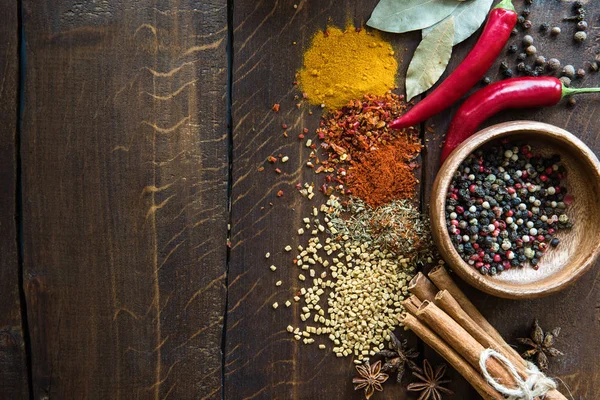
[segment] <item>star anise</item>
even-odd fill
[[[428,360],[424,360],[423,365],[423,369],[417,368],[417,371],[413,371],[413,375],[417,377],[422,382],[416,382],[409,384],[407,388],[409,391],[422,392],[418,398],[418,400],[442,400],[442,394],[453,395],[452,391],[442,386],[443,385],[450,382],[450,380],[442,380],[443,377],[446,371],[446,365],[444,364],[436,367],[435,372],[434,371]]]
[[[530,338],[516,338],[517,341],[522,344],[530,347],[530,349],[526,351],[521,355],[525,358],[534,359],[541,371],[548,371],[548,356],[553,357],[564,354],[552,346],[554,346],[555,338],[559,335],[561,328],[556,328],[550,332],[544,333],[537,320],[535,319]]]
[[[389,350],[385,349],[375,354],[384,357],[385,362],[382,368],[382,371],[388,373],[397,372],[397,382],[400,383],[406,371],[406,366],[413,370],[418,368],[412,359],[418,357],[419,353],[414,349],[409,349],[406,340],[401,341],[392,333],[390,333],[391,340],[390,344],[393,349]]]
[[[357,365],[356,368],[359,374],[359,377],[354,377],[352,381],[355,386],[354,390],[358,390],[364,388],[365,392],[365,398],[370,399],[376,389],[378,391],[383,391],[382,383],[383,383],[388,379],[388,375],[381,371],[381,361],[377,361],[371,366],[367,360],[364,365]]]

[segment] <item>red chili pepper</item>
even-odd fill
[[[457,101],[473,87],[480,80],[493,64],[508,40],[517,20],[517,15],[510,0],[503,0],[490,12],[488,20],[482,33],[476,44],[460,65],[432,92],[401,117],[389,124],[392,129],[399,129],[415,125],[439,113]]]
[[[600,92],[600,88],[568,88],[563,86],[561,81],[554,77],[522,77],[503,80],[488,86],[476,92],[465,101],[455,115],[447,132],[445,144],[442,152],[441,159],[442,163],[455,148],[474,133],[484,120],[502,110],[512,108],[521,108],[544,107],[556,105],[563,97],[581,93]]]

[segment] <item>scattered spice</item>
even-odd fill
[[[409,263],[423,264],[432,261],[434,246],[432,242],[428,217],[420,213],[409,200],[394,201],[383,205],[375,209],[369,206],[359,199],[353,198],[347,202],[345,207],[335,208],[331,213],[331,223],[334,232],[347,236],[353,241],[370,243],[372,248],[385,250]]]
[[[548,357],[555,357],[563,354],[562,352],[553,347],[554,345],[555,338],[559,336],[561,329],[562,328],[558,327],[549,332],[544,333],[537,319],[535,319],[532,331],[529,338],[516,338],[519,343],[530,347],[530,349],[524,352],[522,356],[529,359],[534,359],[541,371],[548,371]]]
[[[405,373],[406,365],[412,370],[416,370],[418,368],[412,359],[417,358],[419,354],[416,350],[408,347],[406,340],[400,341],[392,331],[390,335],[391,340],[389,345],[391,350],[385,349],[377,353],[376,356],[380,356],[384,357],[385,362],[382,368],[382,371],[387,373],[392,372],[397,372],[397,382],[400,383]]]
[[[368,93],[382,95],[395,87],[395,77],[398,66],[391,45],[381,38],[377,32],[368,32],[363,29],[359,31],[350,26],[343,31],[335,27],[328,27],[325,32],[319,32],[313,37],[311,46],[304,55],[304,64],[299,73],[299,79],[302,89],[306,94],[310,103],[317,105],[323,104],[331,109],[342,108],[349,100],[359,98]]]
[[[359,376],[353,378],[352,382],[355,386],[354,389],[359,390],[364,388],[366,399],[370,399],[376,390],[379,391],[383,391],[382,384],[388,379],[388,375],[381,371],[381,361],[378,361],[371,365],[367,362],[363,365],[357,365],[356,368]]]
[[[423,368],[413,372],[413,375],[418,378],[421,382],[416,382],[409,384],[407,388],[409,391],[422,392],[417,400],[442,400],[442,394],[453,395],[452,391],[442,386],[442,385],[452,382],[449,380],[442,380],[446,371],[446,365],[443,364],[436,367],[435,372],[428,360],[423,360]]]
[[[567,207],[564,201],[567,190],[561,183],[567,172],[560,162],[560,156],[543,157],[533,153],[530,145],[514,146],[503,140],[501,144],[475,152],[465,159],[458,169],[451,183],[446,202],[446,220],[452,243],[463,260],[485,274],[493,275],[514,267],[522,267],[527,263],[535,269],[539,268],[539,261],[557,232],[572,226],[565,212]]]
[[[272,110],[277,113],[278,111],[279,113],[280,108],[280,104],[277,103],[273,105]]]

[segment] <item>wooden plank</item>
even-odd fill
[[[22,144],[24,217],[24,271],[33,357],[33,398],[112,398],[116,399],[221,398],[221,344],[225,297],[228,148],[226,121],[227,39],[226,0],[198,1],[85,2],[23,0],[27,66]]]
[[[229,265],[228,309],[225,356],[225,397],[233,399],[360,399],[364,394],[354,391],[351,382],[355,367],[350,359],[338,359],[331,352],[331,344],[324,338],[329,350],[319,350],[316,345],[306,346],[294,340],[286,330],[287,325],[300,326],[299,310],[295,307],[285,308],[284,301],[291,298],[299,288],[296,268],[291,269],[293,255],[284,251],[286,245],[296,246],[302,242],[296,231],[320,196],[316,196],[312,205],[295,191],[295,183],[319,181],[310,170],[302,165],[310,152],[296,136],[305,128],[309,129],[308,139],[317,127],[321,110],[313,107],[314,115],[309,115],[307,106],[296,109],[296,96],[302,94],[293,85],[295,71],[301,66],[303,49],[307,48],[313,35],[331,24],[342,27],[349,21],[358,26],[364,25],[377,1],[310,1],[262,2],[238,0],[234,2],[233,127],[232,246]],[[420,33],[405,35],[385,35],[392,42],[399,57],[415,49]],[[267,157],[280,153],[291,157],[287,164],[281,164],[282,174],[277,175],[269,163],[264,173],[257,171]],[[399,385],[388,385],[385,391],[389,398],[403,398],[404,389]],[[278,114],[270,110],[275,103],[282,104]],[[289,138],[283,137],[283,123],[288,125]],[[280,308],[274,312],[271,306],[274,301],[279,301]],[[407,64],[402,63],[399,76],[405,75]],[[271,263],[278,267],[275,274],[268,269]],[[284,190],[283,198],[276,197],[277,190]],[[283,286],[275,287],[276,280],[283,280]],[[264,259],[267,252],[271,253],[270,259]]]
[[[3,194],[0,198],[0,226],[2,233],[0,240],[0,320],[0,391],[3,397],[14,399],[25,399],[29,397],[26,355],[22,325],[20,296],[19,291],[19,265],[17,225],[17,131],[19,79],[19,48],[18,3],[14,1],[3,1],[1,7],[4,13],[3,22],[0,26],[0,62],[3,66],[0,81],[0,181],[3,187]]]
[[[560,293],[544,299],[519,301],[508,301],[485,295],[465,285],[464,289],[467,294],[511,344],[516,337],[526,337],[535,317],[539,317],[541,326],[549,330],[559,325],[563,330],[556,346],[567,355],[550,362],[550,374],[559,378],[568,385],[575,398],[595,398],[600,391],[600,368],[597,357],[600,346],[597,339],[600,334],[600,292],[599,287],[600,269],[597,265],[572,287]],[[572,64],[578,69],[586,61],[593,59],[597,50],[598,27],[590,28],[588,41],[582,46],[575,46],[572,40],[574,29],[573,23],[562,21],[563,16],[571,14],[571,3],[564,2],[540,1],[531,5],[531,16],[534,26],[531,32],[539,53],[549,58],[558,57],[563,64]],[[598,154],[600,150],[599,132],[596,123],[600,109],[597,95],[578,96],[576,108],[569,108],[563,103],[555,107],[541,110],[516,110],[502,113],[490,119],[484,126],[509,120],[528,119],[545,122],[565,128],[579,137]],[[458,109],[457,105],[427,122],[428,126],[435,125],[435,134],[427,134],[430,141],[425,159],[425,198],[429,199],[430,189],[439,165],[440,144],[453,114]],[[454,69],[474,45],[476,38],[472,38],[456,47],[448,71]],[[500,62],[507,61],[514,69],[516,56],[504,53],[487,74],[494,80],[501,79],[499,68]],[[543,21],[562,28],[562,34],[556,38],[540,34],[537,28]],[[573,82],[575,87],[592,87],[600,85],[600,74],[588,74],[585,79]],[[600,10],[600,3],[586,2],[587,15],[597,15]],[[510,39],[509,44],[519,44],[524,32]],[[514,2],[519,12],[524,8],[523,2]],[[458,388],[466,399],[470,389]]]

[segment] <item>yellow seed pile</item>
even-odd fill
[[[397,257],[387,250],[374,249],[371,243],[354,241],[347,235],[339,234],[331,222],[331,215],[337,215],[342,206],[334,195],[329,200],[318,209],[314,207],[311,216],[303,219],[304,229],[298,233],[302,235],[304,231],[312,233],[305,248],[299,245],[295,263],[298,268],[298,279],[305,284],[294,299],[301,307],[300,319],[309,325],[302,327],[287,326],[287,330],[305,344],[314,344],[314,335],[325,335],[331,340],[333,351],[338,357],[353,355],[355,363],[360,363],[385,347],[385,342],[389,340],[389,334],[398,324],[398,318],[403,310],[400,303],[407,294],[407,285],[415,269],[408,264],[408,258]],[[332,234],[322,242],[318,235],[326,230]],[[324,215],[322,222],[319,215]],[[286,251],[292,250],[288,245]],[[321,350],[327,346],[320,345]]]

